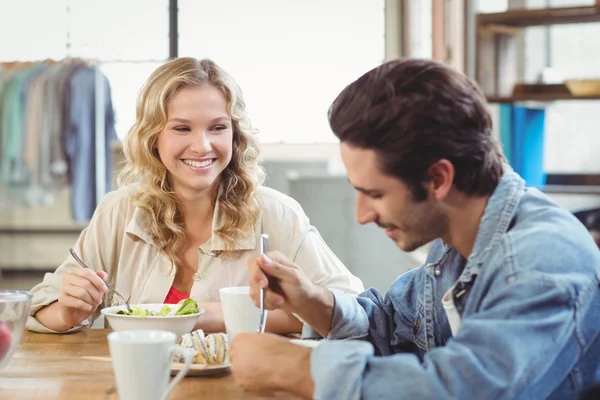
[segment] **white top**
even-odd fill
[[[224,242],[215,235],[199,247],[198,280],[194,280],[190,296],[199,301],[219,301],[219,289],[223,287],[248,285],[249,276],[248,259],[257,253],[261,230],[269,235],[269,249],[278,251],[298,264],[313,282],[331,288],[341,289],[355,296],[365,290],[362,283],[357,277],[353,276],[329,248],[296,201],[280,192],[264,187],[259,187],[255,196],[261,208],[261,215],[253,231],[249,232],[236,243],[236,250],[242,251],[241,257],[221,259],[213,255],[215,251],[224,249]],[[174,273],[170,259],[155,246],[147,231],[147,218],[144,211],[131,204],[130,197],[136,190],[136,185],[129,185],[107,194],[99,204],[90,222],[73,247],[75,251],[90,267],[107,272],[109,283],[126,298],[130,297],[130,303],[162,303],[173,283]],[[32,305],[26,327],[36,332],[52,332],[31,316],[41,308],[57,300],[62,276],[81,266],[69,255],[55,272],[46,274],[43,281],[32,289]],[[119,299],[110,292],[104,297],[104,304],[100,306],[89,321],[84,321],[83,325],[90,325],[99,315],[99,310],[104,307],[119,304]],[[214,213],[213,232],[218,227],[219,210],[218,203]],[[71,330],[77,330],[83,327],[76,327]]]
[[[442,299],[442,304],[444,308],[451,330],[453,336],[456,336],[461,324],[461,317],[456,308],[452,294],[452,292],[456,286],[456,282],[444,295]]]

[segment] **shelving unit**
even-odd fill
[[[479,14],[477,18],[477,22],[479,26],[501,25],[512,27],[527,27],[566,24],[587,23],[600,22],[600,6],[580,6],[578,7],[555,8],[533,9],[511,10],[505,12],[497,13]]]
[[[547,104],[556,101],[585,100],[589,101],[600,100],[597,82],[585,82],[594,90],[578,91],[582,88],[571,85],[572,81],[568,81],[561,84],[527,83],[519,82],[517,48],[520,33],[526,28],[540,26],[592,23],[600,23],[600,4],[592,6],[534,9],[521,9],[498,13],[480,14],[476,16],[476,43],[475,76],[489,103],[500,103],[501,120],[500,125],[501,138],[505,147],[514,149],[514,141],[519,142],[518,146],[529,146],[537,140],[543,140],[543,123],[534,126],[528,118],[513,122],[515,106],[523,106],[529,109],[544,109]],[[550,175],[546,175],[546,185],[541,189],[548,193],[600,195],[600,181],[566,176],[558,181],[552,179]],[[530,162],[539,162],[538,158],[518,158],[517,162],[522,166]]]
[[[600,100],[600,94],[580,96],[562,92],[556,93],[547,93],[515,94],[514,89],[517,84],[517,64],[516,54],[517,35],[526,27],[588,23],[600,22],[600,5],[592,6],[556,8],[513,10],[500,13],[479,14],[476,18],[476,46],[477,50],[476,65],[476,79],[482,88],[490,103],[510,103],[530,101],[548,102],[558,100]]]
[[[545,103],[554,101],[575,100],[600,100],[600,95],[584,96],[575,96],[567,94],[562,95],[546,94],[523,94],[521,95],[497,96],[487,96],[488,103],[511,103],[534,102],[538,102]]]

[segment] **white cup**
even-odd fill
[[[229,342],[231,344],[238,333],[243,332],[257,332],[259,327],[260,315],[260,309],[254,305],[250,296],[248,285],[241,287],[233,287],[221,288],[219,292],[223,310],[224,320]],[[265,309],[265,323],[266,321],[267,312]]]
[[[108,335],[109,348],[116,380],[116,385],[120,400],[166,400],[174,387],[185,375],[189,369],[192,359],[192,353],[185,352],[185,366],[177,374],[169,385],[169,380],[177,337],[173,332],[154,330],[140,330],[138,331],[123,331],[113,332]]]

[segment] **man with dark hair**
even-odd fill
[[[357,191],[357,221],[362,224],[376,222],[403,251],[411,251],[434,240],[425,265],[399,276],[385,296],[372,288],[357,297],[313,284],[294,263],[275,253],[257,257],[251,264],[251,296],[258,305],[260,288],[265,288],[267,309],[284,309],[305,321],[304,337],[326,337],[314,350],[291,344],[287,339],[269,334],[238,334],[231,348],[232,371],[237,382],[246,390],[262,393],[286,391],[309,399],[574,399],[600,384],[600,252],[583,224],[536,189],[525,187],[523,180],[506,164],[499,145],[492,135],[491,122],[484,97],[476,85],[457,72],[441,64],[422,60],[395,60],[375,68],[344,89],[330,108],[330,126],[341,142],[341,152],[349,181]]]

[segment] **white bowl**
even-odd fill
[[[196,323],[199,316],[203,314],[205,310],[200,308],[198,313],[186,315],[148,316],[147,317],[116,314],[118,310],[127,310],[125,305],[103,308],[101,312],[104,316],[114,331],[149,330],[163,330],[172,332],[178,335],[178,339],[184,334],[192,331]],[[179,307],[179,305],[169,304],[131,304],[132,307],[136,306],[143,310],[149,310],[157,313],[165,305],[170,307],[173,314]]]

